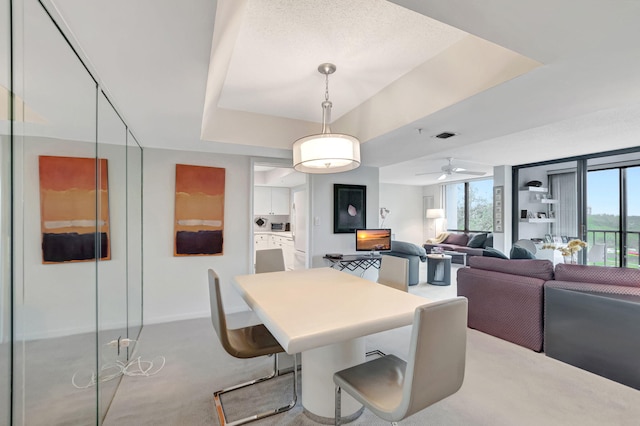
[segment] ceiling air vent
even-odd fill
[[[444,139],[446,139],[456,135],[455,133],[448,132],[444,132],[434,136],[437,138]]]

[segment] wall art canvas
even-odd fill
[[[108,177],[108,165],[106,159],[67,157],[39,156],[40,203],[43,263],[47,264],[69,262],[91,261],[96,259],[107,260],[111,259],[110,246]]]
[[[366,229],[366,186],[352,185],[334,184],[334,233],[355,233],[355,229]]]
[[[175,227],[174,256],[223,255],[224,208],[225,169],[221,168],[176,164]]]

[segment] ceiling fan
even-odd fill
[[[436,180],[443,180],[450,176],[454,174],[462,174],[469,175],[482,176],[486,174],[486,172],[474,171],[467,170],[464,168],[452,164],[453,158],[448,156],[448,164],[441,167],[441,171],[431,172],[417,173],[416,176],[422,175],[433,174],[441,174]]]

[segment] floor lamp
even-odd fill
[[[426,212],[426,217],[429,221],[429,219],[433,221],[434,237],[435,238],[438,234],[439,224],[445,217],[444,213],[444,209],[427,209]]]

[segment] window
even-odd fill
[[[484,179],[481,180],[445,185],[445,213],[447,220],[447,227],[449,231],[470,232],[488,232],[492,231],[493,221],[493,179]]]
[[[638,251],[640,244],[640,207],[635,193],[640,182],[640,166],[618,167],[588,171],[587,180],[587,241],[590,247],[588,262],[599,265],[631,267],[636,268],[640,267],[638,259]]]

